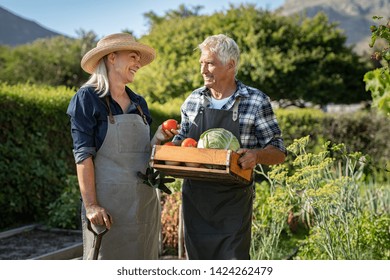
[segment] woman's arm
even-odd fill
[[[86,217],[90,220],[92,224],[99,225],[105,225],[109,230],[112,223],[112,218],[110,214],[104,208],[99,205],[97,200],[95,183],[94,164],[91,156],[76,165],[78,180],[81,194],[84,206],[86,210]]]

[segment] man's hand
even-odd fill
[[[257,150],[245,149],[240,149],[237,153],[241,155],[238,161],[239,166],[243,169],[254,169],[257,164]]]
[[[285,161],[286,155],[281,150],[271,145],[269,145],[262,149],[249,149],[243,148],[236,152],[242,156],[238,159],[238,163],[242,169],[249,169],[254,168],[257,164],[272,165],[282,163]]]

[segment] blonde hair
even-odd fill
[[[91,86],[95,88],[96,93],[101,97],[102,97],[106,96],[109,91],[109,83],[106,65],[105,64],[106,57],[104,57],[104,58],[100,60],[94,72],[90,77],[89,80],[81,87],[87,87]]]

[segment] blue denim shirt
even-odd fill
[[[100,98],[93,87],[81,87],[72,98],[67,109],[67,113],[70,117],[71,133],[73,140],[73,150],[75,162],[79,163],[91,156],[94,157],[104,141],[107,132],[108,122],[108,110],[105,98]],[[141,96],[135,93],[126,86],[126,91],[132,102],[126,112],[123,112],[119,104],[109,96],[111,112],[115,115],[126,113],[127,114],[140,114],[140,112],[136,109],[139,104],[150,126],[152,119],[145,99]]]

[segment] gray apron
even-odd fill
[[[183,180],[182,198],[182,202],[184,222],[185,242],[188,259],[220,260],[231,259],[250,259],[249,253],[251,236],[251,231],[252,209],[254,192],[252,184],[248,185],[236,184],[226,184],[188,179]],[[238,114],[238,106],[239,102],[237,99],[232,111],[209,109],[205,105],[201,107],[194,121],[196,125],[191,125],[188,137],[199,139],[200,134],[210,128],[224,128],[230,131],[240,140]]]
[[[111,214],[113,221],[111,229],[103,236],[98,259],[112,259],[117,260],[122,259],[131,260],[158,259],[158,237],[160,226],[160,208],[156,190],[144,184],[136,176],[137,171],[145,172],[150,156],[150,144],[149,125],[145,124],[142,118],[136,114],[123,114],[107,117],[114,123],[108,122],[108,129],[105,139],[94,160],[95,170],[97,199],[99,204]],[[83,239],[83,259],[90,259],[92,254],[94,235],[87,229],[87,225],[84,206],[82,207]]]

